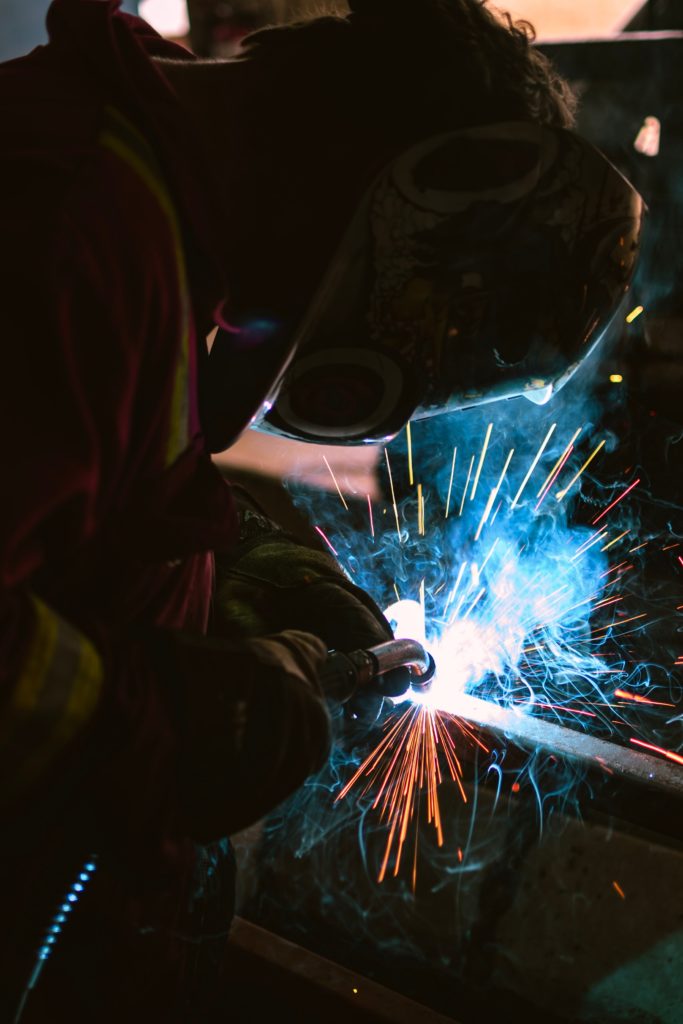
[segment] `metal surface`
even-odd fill
[[[551,758],[572,763],[581,771],[586,784],[584,795],[576,803],[583,817],[619,819],[654,833],[683,842],[683,772],[680,767],[654,756],[531,716],[515,709],[507,709],[475,697],[463,694],[457,712],[485,741],[488,747],[505,746],[506,767],[524,769],[533,754],[536,765]],[[462,749],[463,760],[468,761],[467,749]],[[472,771],[478,774],[479,766],[476,762]]]
[[[244,1024],[269,1020],[296,1020],[298,1024],[323,1021],[327,1024],[345,1024],[358,1021],[381,1024],[453,1024],[454,1018],[445,1016],[260,927],[237,917],[232,926],[227,955],[227,978],[230,1000],[226,1005],[226,1020],[238,1020]],[[233,1014],[236,1007],[240,1007],[239,1016]]]

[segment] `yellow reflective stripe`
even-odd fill
[[[170,466],[187,447],[189,439],[189,355],[191,310],[185,258],[180,227],[174,206],[163,180],[162,174],[152,150],[137,128],[119,111],[112,107],[106,107],[107,125],[100,134],[100,144],[114,154],[131,168],[155,198],[167,219],[173,242],[181,304],[181,326],[179,347],[171,400],[169,432],[166,448],[165,465]]]
[[[4,799],[16,796],[39,777],[62,750],[88,723],[97,706],[103,683],[103,671],[100,657],[90,641],[45,605],[40,599],[32,597],[35,616],[32,639],[20,675],[0,714],[0,768],[2,779],[0,790]]]
[[[44,603],[37,598],[33,598],[35,621],[31,645],[21,674],[15,688],[11,705],[14,712],[20,714],[29,714],[35,709],[49,669],[52,662],[57,639],[58,627],[57,620]]]

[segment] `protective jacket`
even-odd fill
[[[49,45],[0,67],[0,115],[3,127],[0,179],[2,362],[0,414],[0,457],[5,485],[0,507],[0,789],[3,819],[3,901],[0,960],[0,1019],[10,1021],[32,975],[37,981],[25,1004],[23,1021],[183,1020],[204,981],[196,972],[206,942],[219,959],[231,908],[215,887],[227,850],[219,838],[249,823],[293,790],[326,757],[329,720],[315,676],[326,650],[314,637],[294,632],[241,642],[206,638],[216,551],[227,551],[235,539],[236,519],[229,489],[207,458],[198,414],[197,381],[205,351],[202,342],[225,286],[214,217],[211,180],[203,178],[198,141],[151,55],[192,59],[185,51],[163,41],[144,23],[119,13],[117,0],[55,0],[48,13]]]

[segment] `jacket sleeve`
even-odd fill
[[[3,372],[0,378],[0,462],[7,487],[0,505],[0,795],[4,805],[16,803],[50,775],[56,764],[92,721],[102,701],[106,673],[100,649],[74,620],[41,596],[50,585],[52,575],[67,573],[70,555],[84,548],[97,529],[106,499],[107,477],[120,472],[127,446],[126,408],[140,368],[136,352],[113,344],[116,327],[102,315],[102,283],[93,251],[70,225],[47,213],[49,186],[37,192],[32,217],[21,221],[22,202],[15,213],[10,204],[11,191],[18,194],[21,177],[37,174],[33,162],[18,160],[14,174],[4,169],[1,213],[3,226],[2,333]],[[41,195],[45,217],[43,235],[35,229],[41,217]],[[111,392],[103,384],[109,376]]]
[[[166,638],[166,656],[171,659],[166,676],[174,682],[180,728],[179,793],[183,830],[202,843],[241,829],[256,820],[295,790],[306,777],[323,765],[329,751],[329,715],[317,675],[327,655],[326,647],[318,638],[306,633],[287,631],[270,636],[238,642],[174,634]]]
[[[86,608],[64,607],[52,597],[55,572],[68,569],[70,554],[84,551],[117,500],[117,489],[130,470],[132,427],[141,415],[158,416],[158,410],[140,409],[140,381],[155,354],[147,340],[161,313],[147,309],[138,325],[126,323],[124,295],[106,275],[114,263],[73,223],[48,224],[40,244],[11,216],[4,239],[15,260],[3,282],[3,367],[0,409],[0,460],[9,486],[0,504],[0,800],[19,815],[29,810],[37,793],[63,786],[64,764],[75,765],[76,790],[116,832],[133,836],[230,832],[274,805],[322,762],[328,743],[328,718],[314,677],[324,652],[318,642],[302,635],[221,647],[202,637],[176,640],[182,677],[174,686],[158,656],[158,637],[153,629],[123,640]],[[193,785],[182,780],[197,751],[212,752],[196,768],[197,778],[208,778],[209,768],[222,776],[218,790],[202,786],[202,798],[194,809]]]

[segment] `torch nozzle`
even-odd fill
[[[398,696],[405,693],[406,687],[403,681],[400,690],[392,690],[389,673],[401,668],[407,668],[410,673],[410,688],[417,692],[425,692],[429,689],[436,670],[434,659],[417,640],[395,639],[371,648],[344,653],[335,651],[329,652],[326,664],[321,675],[321,681],[328,696],[345,701],[359,688],[374,687],[387,696]],[[384,676],[387,680],[383,686]]]
[[[395,639],[369,649],[367,653],[375,659],[377,665],[375,676],[381,676],[397,668],[409,668],[411,675],[411,688],[420,692],[425,692],[430,688],[436,669],[434,660],[421,644],[416,641],[407,639]]]

